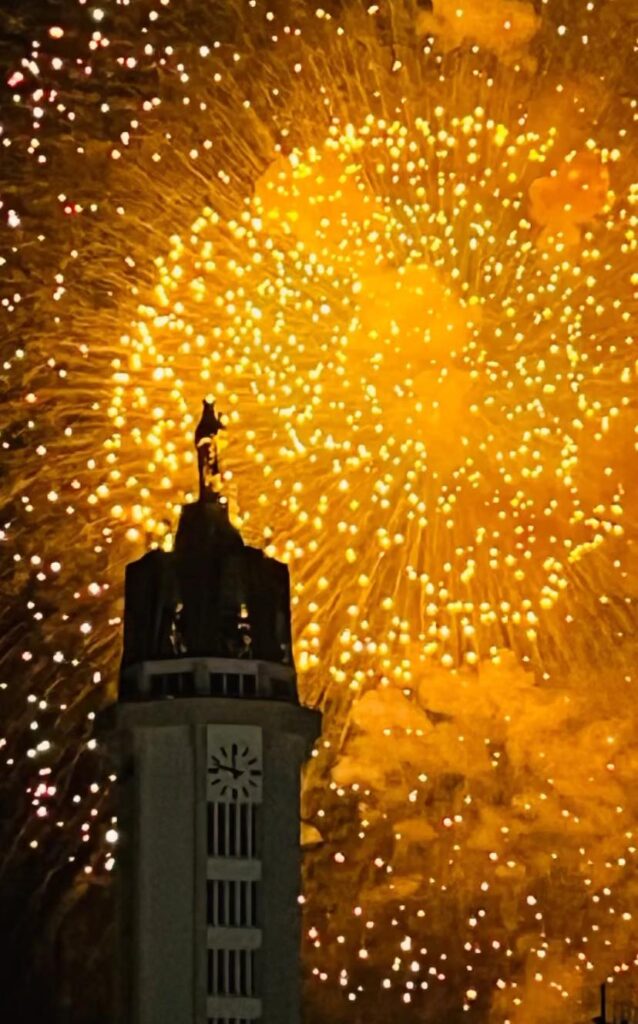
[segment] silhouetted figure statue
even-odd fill
[[[199,500],[214,500],[219,492],[221,475],[220,473],[218,436],[220,431],[225,429],[222,419],[216,415],[215,402],[209,402],[204,398],[202,415],[195,432],[195,444],[198,460],[199,488]]]

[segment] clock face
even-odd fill
[[[261,730],[254,727],[208,726],[207,749],[207,795],[209,800],[219,802],[261,802],[263,769],[262,758]]]

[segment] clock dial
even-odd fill
[[[207,792],[209,800],[226,802],[237,801],[261,802],[263,769],[262,763],[261,730],[254,727],[208,726],[207,759]]]
[[[262,773],[258,756],[252,752],[249,744],[233,742],[220,747],[219,752],[210,754],[208,773],[211,778],[211,787],[222,795],[231,794],[237,796],[241,795],[247,799],[260,788]]]

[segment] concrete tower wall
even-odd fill
[[[121,915],[125,960],[122,964],[123,987],[118,1018],[125,1024],[201,1024],[258,1020],[265,1024],[299,1024],[299,1014],[300,770],[318,733],[319,715],[284,701],[195,698],[191,699],[120,703],[116,723],[122,736]],[[237,779],[225,768],[211,780],[211,764],[224,763],[234,742],[238,757]],[[241,754],[247,749],[246,762],[255,760],[255,788],[244,787]]]

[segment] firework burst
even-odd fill
[[[636,314],[635,99],[627,93],[632,20],[624,5],[493,3],[415,5],[405,2],[311,9],[249,3],[230,8],[131,4],[77,9],[65,25],[47,25],[8,76],[5,288],[7,401],[2,412],[5,458],[6,640],[8,795],[13,807],[9,865],[22,862],[56,894],[111,869],[114,829],[90,722],[115,678],[123,565],[150,544],[169,545],[179,506],[195,483],[189,437],[202,393],[212,393],[229,420],[224,483],[243,534],[290,563],[301,692],[327,711],[327,729],[306,784],[308,1012],[349,1021],[353,1013],[462,1016],[522,1022],[564,1018],[600,979],[625,970],[637,954],[630,905],[634,889],[633,708],[636,435],[634,318]]]

